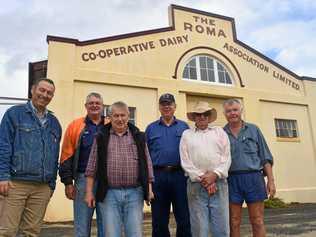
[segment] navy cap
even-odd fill
[[[169,93],[164,93],[166,94],[162,94],[159,99],[159,104],[163,103],[164,102],[175,103],[175,99],[173,95]]]

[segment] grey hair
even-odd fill
[[[240,101],[241,100],[239,100],[235,98],[232,98],[228,99],[223,102],[223,107],[224,109],[225,105],[229,105],[236,104],[240,105],[241,111],[243,110],[243,107]]]
[[[91,97],[95,97],[101,100],[103,105],[103,99],[101,95],[102,94],[100,94],[96,92],[92,92],[87,95],[85,103],[87,103]]]
[[[121,101],[116,101],[118,102],[115,102],[111,105],[110,106],[108,110],[108,115],[111,116],[113,112],[113,108],[115,107],[116,108],[120,108],[125,109],[129,114],[128,106],[125,102]]]

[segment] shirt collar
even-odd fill
[[[118,135],[117,134],[113,129],[111,126],[110,130],[110,134],[114,135]],[[129,127],[123,134],[122,136],[129,135],[130,131]]]
[[[38,115],[38,111],[34,105],[33,104],[31,100],[30,101],[30,105],[33,111],[36,115]],[[48,113],[48,111],[46,107],[43,114],[44,116],[42,117],[46,117]]]
[[[93,122],[88,116],[87,114],[85,118],[85,123],[87,124],[91,124],[95,125],[95,123],[93,123]],[[104,116],[101,116],[101,120],[100,120],[99,124],[96,125],[104,124]]]
[[[178,119],[174,116],[174,119],[170,126],[171,126],[178,123]],[[164,120],[163,122],[162,115],[159,120],[159,124],[161,125],[165,125]]]
[[[240,130],[241,131],[246,130],[248,127],[248,123],[243,120],[242,121],[242,126]],[[224,126],[223,130],[224,129],[227,133],[232,134],[230,128],[229,129],[229,124],[228,123]]]
[[[207,128],[203,130],[199,129],[195,126],[194,131],[196,132],[200,132],[204,133],[214,129],[214,126],[213,126],[209,124]]]

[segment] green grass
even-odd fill
[[[285,203],[282,199],[275,197],[273,198],[269,198],[269,199],[264,201],[264,204],[265,208],[285,208],[289,207],[289,204]]]

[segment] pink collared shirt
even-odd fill
[[[202,130],[195,128],[184,131],[180,143],[180,150],[181,164],[186,173],[190,178],[192,182],[200,181],[200,177],[207,171],[212,171],[216,173],[220,178],[227,178],[229,168],[231,163],[230,146],[229,139],[227,135],[224,130],[220,127],[215,126],[213,127],[209,127],[204,130]]]

